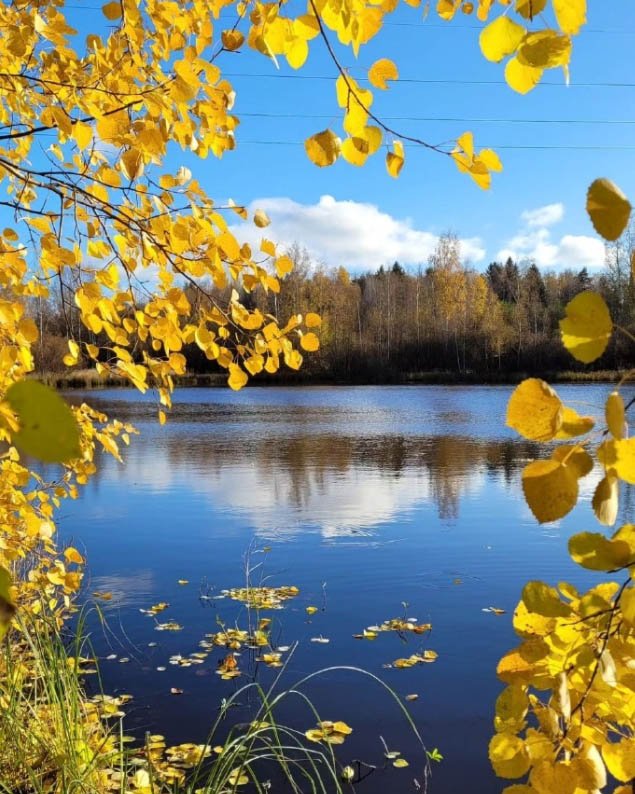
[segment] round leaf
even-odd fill
[[[574,470],[570,467],[562,464],[555,460],[543,460],[531,463],[523,469],[522,481],[523,489],[526,500],[533,514],[540,523],[544,523],[557,520],[567,515],[577,502],[578,492],[578,481]]]
[[[525,380],[514,390],[507,407],[506,424],[527,439],[538,441],[548,441],[553,439],[562,425],[563,405],[555,392],[545,381],[534,378]]]
[[[584,291],[575,296],[567,305],[565,311],[565,317],[559,322],[563,344],[575,359],[584,363],[590,363],[600,357],[604,352],[608,344],[613,329],[613,325],[608,308],[603,298],[597,293],[590,291]]]
[[[489,746],[489,757],[495,772],[500,777],[511,779],[522,777],[529,770],[530,762],[524,742],[518,737],[509,733],[498,733],[492,737]]]
[[[310,160],[317,166],[322,167],[332,165],[338,158],[340,151],[340,140],[332,131],[327,129],[308,138],[305,142],[305,150]]]
[[[485,58],[490,61],[499,62],[505,57],[515,52],[526,34],[526,29],[506,16],[500,16],[484,28],[480,34],[479,39],[480,48]]]
[[[398,80],[398,70],[394,62],[386,58],[382,58],[374,63],[369,70],[368,75],[369,82],[375,87],[385,90],[388,88],[386,80]]]
[[[47,463],[68,461],[80,455],[79,431],[74,415],[64,400],[52,389],[34,380],[24,380],[14,384],[7,390],[5,398],[18,417],[21,429],[12,437],[12,442],[22,451]]]
[[[588,190],[586,208],[595,229],[604,239],[612,241],[617,240],[624,231],[628,223],[632,208],[630,203],[621,190],[612,181],[602,178],[594,181]]]

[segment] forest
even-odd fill
[[[592,275],[585,269],[542,272],[533,261],[492,262],[482,273],[463,262],[459,238],[455,233],[444,233],[425,265],[407,269],[397,262],[360,274],[350,274],[346,268],[328,269],[315,262],[300,244],[293,245],[287,252],[295,267],[281,283],[279,293],[258,288],[249,294],[233,283],[223,288],[208,284],[204,291],[185,285],[190,319],[197,317],[207,303],[227,304],[235,288],[243,305],[280,318],[317,311],[322,319],[319,351],[306,358],[300,372],[286,371],[275,376],[279,379],[355,382],[395,382],[424,379],[513,381],[520,373],[558,373],[576,371],[576,365],[559,343],[559,321],[568,302],[582,290],[593,289],[603,296],[617,323],[626,327],[634,320],[632,256],[635,231],[628,230],[618,242],[606,244],[605,268]],[[48,374],[68,371],[63,361],[68,352],[68,338],[100,347],[102,360],[106,360],[109,343],[106,333],[96,334],[82,324],[68,287],[60,292],[33,301],[31,310],[40,332],[35,358],[37,371]],[[624,337],[616,336],[603,356],[593,365],[595,370],[619,370],[633,365],[633,353]],[[222,372],[217,363],[209,360],[199,346],[194,343],[183,346],[189,373]],[[142,358],[142,345],[136,350],[136,361]],[[87,356],[78,367],[92,364]],[[265,371],[259,379],[270,379]]]

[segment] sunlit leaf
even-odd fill
[[[535,378],[530,378],[522,382],[514,391],[508,403],[505,423],[527,439],[538,441],[548,441],[553,439],[561,428],[563,419],[563,405],[556,393],[545,381]]]
[[[560,327],[563,344],[573,357],[584,363],[589,363],[597,359],[604,353],[612,333],[613,325],[608,308],[603,298],[598,294],[592,291],[583,291],[576,296],[566,305],[565,316],[560,322]]]
[[[500,16],[483,29],[479,37],[480,48],[485,58],[494,62],[499,62],[505,57],[515,52],[526,33],[526,29],[521,25],[515,22],[507,16]]]
[[[305,142],[305,150],[310,160],[319,167],[323,167],[331,165],[336,161],[339,155],[341,145],[340,140],[332,131],[327,129],[308,138]]]
[[[497,733],[492,737],[489,747],[489,757],[496,774],[500,777],[510,779],[522,777],[529,770],[530,762],[524,742],[517,736],[507,733]]]
[[[523,470],[522,481],[523,490],[527,503],[537,520],[541,523],[551,522],[561,518],[571,511],[577,502],[578,492],[578,482],[576,473],[572,468],[552,459],[536,461],[527,465]]]
[[[594,181],[589,188],[587,195],[587,201],[586,208],[595,229],[604,239],[611,241],[617,240],[625,230],[631,214],[631,204],[618,186],[608,179],[602,178]]]
[[[386,58],[382,58],[374,63],[369,70],[368,77],[370,83],[377,88],[384,89],[388,89],[387,80],[398,80],[398,71],[394,62]]]
[[[598,521],[605,526],[611,526],[615,524],[618,515],[619,501],[619,481],[617,476],[610,470],[603,479],[598,483],[592,499],[592,507]]]

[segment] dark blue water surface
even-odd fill
[[[204,741],[221,700],[247,681],[250,670],[266,685],[277,671],[248,663],[248,653],[239,658],[246,675],[236,681],[222,681],[214,670],[226,652],[217,648],[202,665],[180,668],[167,663],[171,654],[195,652],[204,633],[218,631],[217,620],[245,623],[244,610],[228,599],[200,600],[198,596],[245,584],[245,558],[249,550],[254,580],[300,587],[300,595],[272,614],[277,645],[299,644],[282,677],[287,687],[309,672],[333,665],[360,666],[385,680],[401,697],[417,692],[419,699],[407,704],[428,747],[439,747],[445,761],[434,767],[430,790],[436,794],[498,792],[504,785],[491,774],[487,758],[494,700],[501,687],[494,674],[498,658],[515,643],[510,617],[526,579],[567,580],[584,585],[595,580],[572,564],[565,550],[570,533],[592,528],[594,521],[589,504],[597,474],[582,481],[582,503],[565,521],[540,528],[521,499],[520,472],[527,461],[545,451],[518,439],[503,426],[509,387],[248,388],[238,393],[217,389],[182,389],[166,427],[157,424],[155,397],[126,390],[68,394],[75,403],[84,399],[112,416],[133,422],[139,430],[121,464],[104,455],[99,473],[77,502],[65,504],[60,524],[64,539],[86,550],[89,563],[88,591],[111,591],[114,599],[105,605],[109,628],[106,632],[93,621],[93,641],[101,658],[116,653],[118,659],[101,661],[105,691],[133,693],[129,726],[140,736],[146,730],[164,734],[169,742]],[[382,762],[382,738],[410,760],[409,768],[373,774],[358,787],[361,792],[412,791],[423,767],[403,717],[377,683],[349,672],[333,672],[306,687],[324,719],[346,720],[355,730],[341,750],[342,758]],[[352,638],[365,627],[399,615],[433,623],[431,634],[402,641],[396,634],[381,634],[374,642]],[[559,395],[582,412],[600,415],[609,386],[559,386]],[[436,650],[438,661],[404,670],[383,668],[384,664],[424,649]],[[153,618],[139,612],[161,600],[171,604],[156,620],[177,620],[184,630],[174,633],[155,631]],[[297,700],[282,711],[286,721],[303,730],[313,726],[314,718]],[[238,722],[251,718],[247,702],[230,717]],[[501,617],[482,610],[490,605],[507,610]],[[304,609],[310,604],[321,610],[310,618]],[[171,686],[185,690],[182,696],[170,695]]]

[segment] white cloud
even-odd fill
[[[515,260],[529,259],[534,261],[539,267],[554,269],[567,269],[598,268],[604,266],[604,244],[599,238],[585,235],[566,234],[558,239],[553,238],[550,227],[564,218],[564,206],[560,204],[551,204],[532,210],[526,210],[521,215],[523,226],[504,246],[497,254],[497,260],[503,261],[510,257]]]
[[[344,266],[354,269],[374,268],[397,261],[405,265],[425,263],[437,244],[438,236],[432,232],[414,228],[410,219],[397,219],[372,204],[346,200],[341,201],[324,194],[316,204],[302,204],[289,198],[263,198],[253,202],[250,209],[263,208],[271,218],[271,225],[262,231],[249,223],[231,227],[237,237],[258,247],[263,236],[287,245],[297,243],[306,248],[314,259],[329,266]],[[481,261],[485,256],[484,246],[479,237],[461,240],[462,257],[472,263]]]
[[[531,210],[526,210],[522,213],[521,218],[528,227],[544,227],[553,225],[561,221],[564,216],[564,205],[561,203],[554,203]]]

